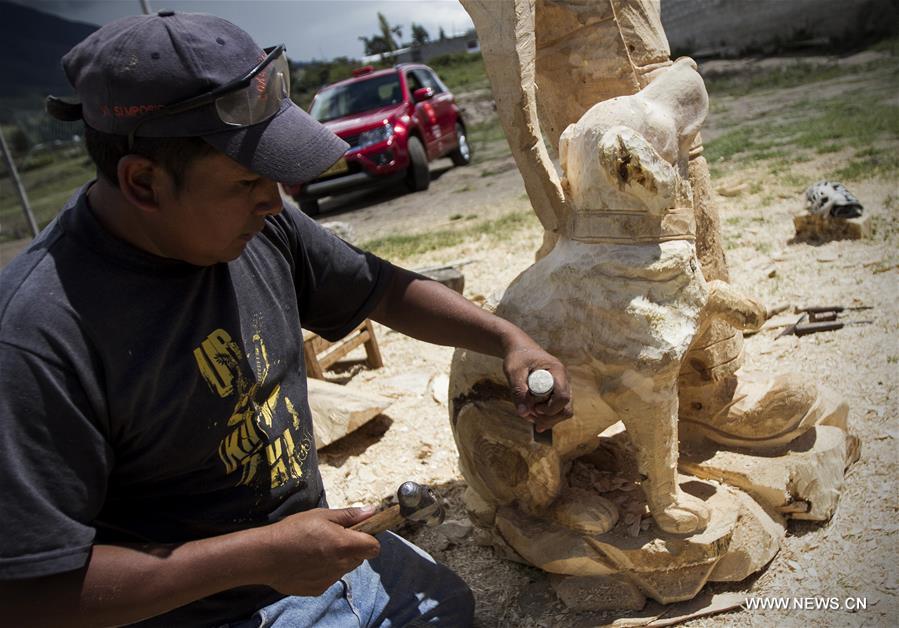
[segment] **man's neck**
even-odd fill
[[[140,209],[129,203],[116,187],[99,176],[97,181],[91,186],[87,193],[89,205],[94,215],[101,224],[109,233],[139,249],[156,255],[165,256],[157,245],[147,222],[143,217]]]

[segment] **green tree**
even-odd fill
[[[392,49],[387,41],[380,35],[375,35],[370,38],[361,36],[358,39],[363,42],[365,55],[383,54],[391,51]]]
[[[439,34],[438,36],[440,41],[443,41],[447,39],[445,32],[442,26],[439,29]]]
[[[391,26],[387,19],[381,12],[377,13],[379,33],[370,37],[360,36],[358,39],[363,42],[366,55],[383,54],[397,50],[400,46],[397,40],[402,37],[402,26]]]
[[[425,27],[422,25],[417,24],[413,22],[411,26],[412,45],[422,46],[430,41],[430,36]]]
[[[394,51],[400,47],[397,41],[393,39],[394,34],[400,41],[402,36],[402,27],[398,25],[396,26],[391,26],[384,15],[380,11],[377,15],[379,23],[380,34],[386,44],[387,44],[389,51]]]

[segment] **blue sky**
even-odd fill
[[[171,9],[178,11],[211,13],[232,21],[252,35],[261,47],[285,42],[290,57],[296,60],[325,59],[341,56],[361,57],[364,52],[359,36],[371,36],[377,32],[377,12],[383,13],[391,24],[403,26],[403,40],[408,41],[413,21],[426,27],[432,38],[436,38],[441,25],[447,35],[461,34],[472,27],[472,22],[458,0],[148,0],[152,11]],[[71,20],[101,25],[118,18],[142,12],[140,0],[12,0]]]

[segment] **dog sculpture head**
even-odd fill
[[[578,122],[568,126],[560,138],[560,162],[565,175],[562,185],[576,210],[600,210],[662,213],[667,209],[690,202],[691,196],[686,172],[689,149],[708,112],[708,96],[694,61],[682,57],[669,67],[659,72],[652,82],[638,93],[601,102],[589,109]]]

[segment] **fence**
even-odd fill
[[[39,227],[43,226],[53,218],[71,193],[92,176],[94,171],[80,137],[81,125],[76,123],[67,123],[52,119],[48,115],[32,112],[15,112],[3,129],[5,138]],[[31,237],[31,229],[22,208],[16,187],[4,160],[0,160],[0,242]]]

